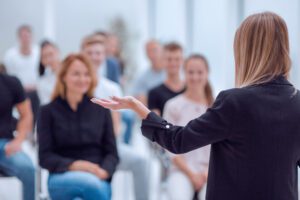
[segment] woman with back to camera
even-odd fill
[[[184,63],[184,71],[186,83],[186,88],[185,92],[167,101],[164,110],[163,118],[175,125],[184,126],[191,120],[205,113],[206,109],[212,105],[213,99],[212,89],[208,80],[208,73],[209,69],[207,60],[204,56],[197,54],[193,54],[186,59]],[[198,199],[198,198],[206,183],[207,179],[208,163],[209,159],[210,145],[206,146],[181,155],[177,155],[171,154],[171,161],[172,159],[171,167],[169,171],[168,182],[168,193],[171,200],[192,199]]]
[[[119,98],[115,97],[111,100],[100,100],[94,99],[93,101],[108,108],[115,109],[129,108],[137,112],[142,119],[142,132],[147,138],[158,143],[172,152],[177,153],[183,153],[211,144],[211,150],[206,198],[208,200],[294,200],[298,200],[297,181],[297,168],[300,158],[300,94],[287,79],[290,71],[289,47],[287,26],[282,18],[276,14],[269,12],[264,12],[252,15],[245,19],[236,32],[234,43],[234,49],[236,73],[236,88],[221,92],[213,105],[205,114],[191,121],[184,127],[174,126],[156,115],[132,97]]]
[[[111,187],[110,182],[118,162],[118,158],[110,111],[101,107],[96,106],[89,100],[93,95],[93,91],[97,83],[97,80],[93,68],[87,58],[79,54],[69,55],[63,62],[57,80],[53,95],[53,100],[48,104],[41,108],[40,115],[38,119],[37,128],[39,143],[39,161],[41,166],[49,171],[48,188],[52,200],[80,199],[89,200],[106,200],[110,199],[111,193]]]

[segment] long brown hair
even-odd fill
[[[91,83],[89,88],[87,92],[87,94],[89,97],[93,97],[93,93],[95,88],[97,84],[97,79],[95,71],[94,73],[94,68],[89,61],[84,55],[80,54],[72,54],[68,56],[67,56],[62,63],[60,70],[58,74],[56,83],[54,91],[52,95],[52,100],[53,100],[58,97],[66,98],[66,89],[67,89],[63,79],[67,73],[68,70],[72,63],[77,60],[81,61],[87,67],[89,74],[91,78]]]
[[[264,83],[269,81],[277,76],[282,75],[286,78],[288,77],[291,66],[291,61],[289,55],[289,45],[288,32],[286,24],[282,18],[276,14],[271,12],[264,12],[248,16],[242,23],[236,32],[234,42],[234,51],[236,71],[236,86],[239,87]]]
[[[209,65],[207,60],[205,56],[200,54],[193,54],[191,55],[187,58],[186,59],[184,62],[184,69],[186,69],[186,67],[189,61],[193,59],[198,59],[203,61],[205,65],[207,72],[209,72]],[[208,103],[209,108],[211,105],[212,107],[212,105],[214,101],[213,93],[211,85],[209,81],[207,81],[207,82],[204,89],[205,91],[205,96]]]

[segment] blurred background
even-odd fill
[[[210,63],[211,71],[210,78],[216,93],[220,90],[234,86],[233,40],[236,29],[242,20],[250,14],[261,11],[274,11],[283,17],[288,25],[290,40],[291,55],[293,63],[293,69],[291,75],[291,80],[295,85],[300,86],[300,72],[299,68],[300,42],[300,1],[296,0],[197,0],[78,0],[25,0],[21,1],[15,0],[0,0],[0,26],[3,27],[0,33],[1,42],[0,51],[0,59],[2,59],[5,51],[16,43],[16,29],[22,24],[30,24],[33,28],[35,41],[39,42],[43,39],[51,39],[59,46],[63,56],[78,50],[81,41],[84,36],[94,31],[101,30],[106,30],[116,33],[121,39],[125,46],[128,63],[129,73],[134,73],[136,69],[140,70],[148,64],[144,51],[144,43],[150,38],[156,38],[162,42],[177,41],[184,47],[185,53],[198,52],[206,55]]]
[[[241,21],[251,14],[263,11],[273,11],[282,16],[288,25],[290,44],[290,53],[292,60],[292,72],[289,79],[298,89],[300,85],[300,0],[294,0],[159,0],[21,0],[0,0],[0,36],[1,40],[0,51],[0,64],[3,59],[6,51],[11,47],[17,45],[17,28],[26,23],[32,27],[34,44],[39,44],[42,40],[47,39],[54,42],[60,48],[61,60],[70,53],[79,51],[82,40],[86,35],[98,31],[106,31],[117,36],[120,42],[121,53],[126,65],[125,77],[128,85],[130,85],[135,76],[144,70],[150,65],[145,52],[145,44],[150,39],[156,39],[163,44],[174,41],[182,45],[186,56],[192,53],[200,53],[206,56],[210,65],[210,73],[209,77],[215,96],[222,90],[234,87],[234,70],[233,41],[235,32]],[[113,182],[113,199],[133,199],[132,178],[125,173],[117,175]],[[0,199],[18,200],[21,191],[16,192],[10,184],[21,185],[17,180],[9,180],[0,178]],[[159,177],[155,174],[151,178],[150,191],[150,199],[166,199],[160,195],[161,188],[157,186]],[[151,158],[147,145],[139,133],[135,136],[133,143],[134,148]],[[149,164],[149,168],[159,171],[158,164]],[[137,123],[134,128],[136,132],[141,124]],[[46,187],[45,177],[41,187]],[[35,151],[28,149],[29,153]]]

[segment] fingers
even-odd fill
[[[117,102],[112,100],[100,99],[93,98],[90,100],[94,103],[104,107],[108,109],[112,109],[113,110],[117,109],[117,106],[120,104]]]

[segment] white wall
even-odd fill
[[[289,30],[293,68],[291,78],[293,83],[300,87],[300,71],[299,67],[300,43],[300,2],[296,0],[212,0],[130,0],[123,1],[119,0],[42,0],[0,0],[0,24],[2,28],[0,32],[1,43],[0,48],[0,61],[3,56],[5,50],[16,43],[16,28],[23,23],[31,24],[34,28],[35,40],[39,41],[46,37],[54,40],[60,46],[63,56],[70,52],[78,51],[80,42],[83,36],[98,29],[107,29],[112,20],[117,17],[122,17],[126,23],[129,31],[130,54],[135,62],[130,64],[143,68],[148,65],[144,52],[144,44],[149,37],[155,37],[165,42],[175,40],[184,45],[187,53],[195,52],[202,53],[207,56],[211,69],[211,82],[217,93],[221,90],[234,86],[234,77],[233,40],[235,31],[242,19],[255,12],[267,10],[277,12],[286,20]]]

